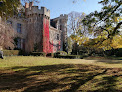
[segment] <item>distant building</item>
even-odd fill
[[[24,50],[28,52],[31,52],[35,50],[41,52],[49,53],[53,53],[57,51],[62,51],[63,49],[63,43],[64,45],[67,41],[67,25],[68,17],[65,13],[63,16],[63,14],[58,17],[54,19],[50,19],[50,10],[46,9],[45,7],[41,7],[41,9],[38,8],[38,6],[33,6],[33,2],[29,2],[31,3],[25,3],[25,7],[21,6],[18,8],[19,13],[18,16],[14,16],[14,17],[8,19],[7,22],[7,23],[11,24],[11,25],[17,32],[17,48],[20,49]]]

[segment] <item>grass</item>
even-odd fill
[[[93,60],[79,59],[66,59],[48,58],[44,57],[20,56],[16,56],[12,57],[5,57],[5,59],[4,60],[0,59],[0,92],[49,92],[82,92],[80,91],[87,92],[114,92],[121,92],[122,90],[122,60],[103,60],[97,59]]]
[[[114,60],[122,60],[122,57],[110,56],[103,57],[97,56],[93,56],[85,58],[88,59],[101,59]]]

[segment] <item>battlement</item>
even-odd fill
[[[66,14],[61,14],[59,18],[68,19],[68,15]]]
[[[67,22],[68,18],[68,15],[66,14],[61,14],[60,16],[51,20],[52,21],[66,20]]]
[[[38,6],[33,6],[33,4],[27,4],[27,2],[25,6],[28,6],[24,8],[26,8],[26,16],[30,16],[35,14],[36,15],[42,15],[46,16],[50,18],[50,10],[45,7],[41,7],[41,8],[40,10]]]

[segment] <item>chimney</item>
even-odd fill
[[[31,8],[33,6],[33,2],[30,2],[29,4],[29,8]]]
[[[25,16],[27,16],[27,8],[29,8],[29,3],[25,2]]]
[[[26,2],[25,4],[25,8],[29,8],[29,3]]]

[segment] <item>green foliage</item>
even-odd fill
[[[102,45],[103,47],[103,45],[106,46],[106,43],[109,42],[108,44],[114,44],[112,43],[112,39],[113,40],[115,36],[121,35],[121,23],[122,25],[121,16],[122,18],[121,13],[122,12],[121,7],[122,1],[120,0],[103,0],[99,2],[99,3],[103,5],[103,7],[101,11],[100,12],[96,11],[91,13],[85,17],[82,21],[83,25],[86,26],[86,27],[89,32],[90,33],[91,33],[94,38],[95,39],[90,40],[88,44],[91,45],[98,45],[98,47]],[[113,46],[112,45],[109,47],[113,48]]]
[[[17,50],[3,50],[3,55],[6,56],[14,56],[19,55],[19,52],[21,51]]]
[[[6,17],[13,16],[16,12],[17,14],[17,7],[20,5],[19,0],[1,0],[0,3],[1,1],[0,6],[0,16],[2,17]]]
[[[70,54],[77,55],[79,51],[79,47],[77,43],[75,42],[73,45],[72,53]]]
[[[122,57],[122,48],[118,48],[120,49],[117,49],[116,56],[118,57]]]
[[[17,15],[18,14],[18,10],[21,5],[22,4],[18,1],[20,0],[0,0],[0,15],[2,18],[6,18],[11,17],[14,15]],[[38,0],[22,0],[20,1],[29,2],[33,2],[31,1],[35,2],[38,2]],[[23,10],[20,11],[23,13]],[[23,16],[24,15],[20,16],[23,17]]]
[[[91,39],[90,40],[85,42],[84,45],[85,47],[99,49],[103,49],[105,52],[105,50],[109,50],[113,49],[122,48],[122,45],[121,40],[122,42],[122,37],[117,35],[112,38],[114,39],[108,39],[106,37],[102,36],[98,36],[97,38]],[[103,39],[107,39],[106,40],[103,41]],[[102,35],[102,34],[101,33],[101,35]]]

